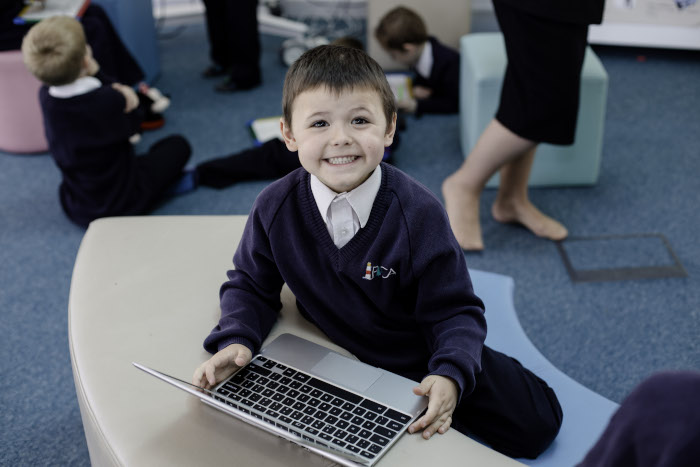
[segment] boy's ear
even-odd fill
[[[295,139],[290,126],[286,122],[283,116],[280,120],[280,127],[281,133],[287,148],[289,151],[294,152],[298,151],[298,145]]]
[[[392,144],[396,129],[397,115],[396,111],[393,114],[392,121],[388,124],[386,133],[385,134],[384,147],[388,147]]]

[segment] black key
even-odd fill
[[[264,412],[272,417],[277,418],[279,417],[279,414],[276,412],[272,410],[269,409]]]
[[[286,376],[292,376],[296,374],[297,373],[296,370],[290,369],[292,368],[288,368],[282,373]]]
[[[260,376],[257,380],[258,384],[266,385],[269,381],[267,378]]]
[[[278,368],[282,370],[284,370],[288,368],[284,365],[280,363],[277,363],[276,366]]]
[[[298,389],[303,393],[308,394],[313,388],[307,385],[303,385]]]
[[[333,437],[332,436],[322,432],[319,435],[320,438],[328,441],[332,441],[333,439]]]
[[[271,397],[274,393],[274,391],[270,389],[265,389],[262,393],[263,396],[266,397]]]
[[[387,445],[389,440],[383,437],[376,434],[369,439],[373,442],[382,446],[386,446]]]
[[[323,392],[317,389],[313,390],[312,390],[310,394],[312,397],[316,398],[320,397],[323,393]]]
[[[355,444],[358,440],[359,442],[359,437],[356,436],[352,434],[349,434],[344,440],[350,444]]]
[[[302,385],[303,384],[297,381],[292,381],[288,384],[291,388],[295,389],[299,389]]]
[[[372,459],[377,456],[373,454],[366,451],[363,451],[359,454],[362,454],[360,455],[369,459]]]
[[[245,380],[242,384],[241,382],[241,386],[245,388],[250,388],[254,386],[255,386],[255,384],[254,382],[249,380]]]
[[[351,433],[357,433],[360,431],[360,427],[356,425],[352,424],[351,425],[347,427],[347,431],[348,431]]]
[[[336,429],[334,426],[330,425],[326,425],[323,429],[322,431],[325,433],[329,434],[333,434],[336,430]]]
[[[256,359],[257,360],[261,362],[266,362],[268,359],[266,357],[262,356],[257,356]]]
[[[353,411],[354,414],[357,415],[362,416],[366,411],[366,410],[360,407],[356,407]]]
[[[325,402],[330,402],[333,400],[333,396],[329,394],[325,393],[320,396],[320,399]]]
[[[263,363],[263,368],[258,367],[258,368],[263,369],[267,371],[267,373],[259,373],[265,376],[266,376],[271,373],[268,369],[274,368],[276,364],[271,361],[267,361]],[[258,366],[256,365],[248,365],[248,369],[252,366]]]
[[[314,416],[316,418],[319,420],[325,420],[328,414],[322,411],[317,411]]]
[[[397,431],[402,429],[403,427],[403,425],[398,423],[398,422],[391,420],[387,425],[387,427],[393,430]]]
[[[302,394],[296,399],[302,402],[307,402],[310,398],[310,396],[306,394]]]
[[[280,373],[273,373],[269,375],[269,378],[275,381],[279,380],[282,376]]]
[[[265,411],[265,407],[259,404],[256,404],[252,407],[256,410],[261,411],[259,412],[263,412]]]
[[[289,407],[283,407],[278,411],[284,415],[289,415],[294,411]]]
[[[231,381],[237,384],[239,384],[244,381],[244,375],[240,372],[236,374],[231,378]]]
[[[325,425],[326,424],[321,421],[317,420],[310,425],[317,429],[322,429]]]
[[[358,436],[365,439],[368,439],[373,434],[369,431],[363,429],[359,431]]]
[[[323,402],[325,403],[321,403],[318,407],[321,411],[322,410],[326,412],[329,412],[332,407],[330,404]]]
[[[375,420],[373,421],[379,425],[384,425],[390,420],[385,417],[381,416]]]
[[[302,411],[307,406],[301,402],[296,402],[291,406],[296,410]],[[287,398],[283,403],[284,403],[288,400],[290,400],[290,402],[294,402],[293,401],[291,398]]]
[[[252,406],[254,403],[251,401],[247,399],[242,399],[240,402],[245,405],[248,406]]]
[[[282,385],[276,389],[277,391],[278,392],[284,394],[291,389],[287,386]]]
[[[349,411],[353,410],[355,406],[352,404],[348,402],[345,402],[342,407],[344,410]]]
[[[341,447],[345,447],[346,443],[337,439],[333,439],[332,442],[332,443],[337,445]]]
[[[312,398],[311,400],[307,401],[307,404],[314,407],[317,407],[321,402],[320,400]]]
[[[335,424],[335,425],[340,428],[345,429],[350,425],[347,421],[341,420]]]
[[[303,412],[308,415],[313,415],[315,412],[316,414],[317,409],[310,407],[307,406],[307,407],[303,409]]]
[[[316,378],[312,378],[306,383],[315,388],[320,389],[333,395],[352,403],[356,404],[363,400],[361,396],[357,395],[338,387],[317,379]]]
[[[278,423],[276,423],[276,425],[277,427],[286,431],[288,431],[288,429],[285,425]]]
[[[364,417],[369,420],[373,421],[374,419],[378,417],[379,416],[375,413],[369,411],[365,413]]]
[[[399,412],[392,409],[388,409],[384,414],[385,416],[402,424],[402,425],[408,423],[406,422],[410,421],[411,417],[405,414]]]
[[[250,373],[246,374],[246,379],[251,381],[255,381],[260,377],[258,374],[254,373]]]
[[[271,409],[276,411],[280,410],[283,406],[279,403],[274,401],[270,407]]]
[[[272,402],[270,399],[266,398],[262,398],[259,402],[259,404],[265,406],[265,407],[269,406]]]
[[[231,381],[227,381],[223,386],[223,388],[227,388],[226,389],[231,391],[236,392],[241,389],[240,388],[240,387],[236,385]]]
[[[274,390],[278,387],[279,387],[279,383],[272,381],[267,384],[267,388]]]
[[[362,428],[364,428],[368,430],[373,430],[376,425],[375,423],[369,421],[365,421],[362,425]]]
[[[335,436],[337,439],[344,439],[348,434],[348,433],[341,430],[337,430],[339,431],[336,431]]]
[[[362,450],[361,449],[355,446],[349,445],[345,448],[354,453],[358,453]]]
[[[345,401],[339,398],[334,398],[331,402],[334,406],[338,407],[342,406]]]
[[[303,418],[302,418],[301,422],[308,425],[312,424],[315,421],[313,417],[307,415]]]
[[[386,407],[376,402],[366,399],[359,405],[361,406],[372,411],[377,413],[378,414],[382,414],[386,409]]]
[[[353,417],[353,415],[349,412],[344,411],[344,412],[341,413],[340,418],[343,420],[350,421]]]
[[[242,389],[239,393],[239,395],[243,397],[247,397],[253,393],[250,390],[246,389]]]
[[[397,433],[398,432],[385,428],[386,427],[377,426],[374,430],[374,432],[379,434],[388,438],[393,438]]]
[[[289,385],[289,384],[292,380],[290,378],[286,377],[282,377],[279,381],[281,384],[285,385]]]
[[[305,427],[306,426],[302,423],[298,421],[294,421],[293,423],[292,421],[292,425],[300,429],[304,429]]]
[[[307,426],[305,430],[306,431],[313,435],[316,435],[320,432],[316,429],[311,427],[311,426]],[[311,441],[313,441],[313,439],[308,439]]]
[[[250,396],[249,399],[255,402],[257,402],[263,397],[259,394],[255,393]]]
[[[285,397],[283,394],[275,393],[272,396],[272,398],[273,400],[278,402],[282,401]]]
[[[338,407],[332,407],[329,411],[330,414],[335,416],[339,416],[342,412],[342,411],[343,410]]]
[[[301,373],[297,373],[291,377],[294,377],[292,378],[303,383],[307,382],[307,381],[312,378],[308,375]]]
[[[330,423],[335,424],[338,420],[338,418],[334,416],[330,415],[324,420],[328,423]]]
[[[290,424],[291,424],[293,420],[288,417],[281,415],[279,418],[279,420],[285,423]]]
[[[375,444],[373,444],[367,449],[371,452],[377,454],[381,451],[381,447]]]
[[[301,433],[295,430],[289,429],[289,432],[299,437],[303,436],[302,435]]]
[[[358,416],[356,416],[352,418],[351,422],[358,425],[362,425],[362,422],[363,424],[365,420],[362,418]]]
[[[360,448],[365,449],[371,445],[371,444],[369,441],[361,439],[360,441],[356,443]]]
[[[302,413],[298,411],[294,411],[290,416],[291,418],[295,420],[299,420],[304,417]]]

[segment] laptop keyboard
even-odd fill
[[[227,398],[214,397],[219,401],[311,442],[351,452],[370,461],[375,458],[406,428],[411,416],[388,407],[265,357],[257,356],[252,362],[234,375],[215,391]]]

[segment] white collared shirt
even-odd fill
[[[50,86],[48,92],[52,97],[61,98],[68,98],[87,93],[101,87],[102,84],[100,80],[92,76],[87,76],[79,78],[73,82],[65,85],[55,86]]]
[[[379,190],[381,183],[381,166],[378,166],[369,178],[362,184],[350,192],[336,193],[324,184],[315,176],[311,174],[311,190],[320,213],[326,224],[330,236],[337,247],[341,248],[351,240],[358,230],[366,225],[370,215],[374,200]]]
[[[423,78],[428,79],[430,76],[433,65],[433,59],[432,44],[429,40],[424,43],[423,50],[415,67],[416,72],[422,76]]]

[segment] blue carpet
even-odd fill
[[[662,369],[700,369],[700,254],[698,209],[700,189],[700,117],[700,54],[693,52],[607,47],[594,47],[611,77],[600,180],[593,188],[533,189],[532,202],[565,224],[576,237],[660,232],[666,237],[689,276],[681,278],[588,283],[572,283],[553,243],[536,238],[520,227],[498,224],[487,214],[496,192],[487,190],[482,199],[482,224],[487,249],[484,253],[466,255],[470,267],[512,276],[516,283],[514,302],[524,332],[547,359],[575,380],[606,397],[618,402],[647,375]],[[18,156],[0,153],[0,306],[1,359],[0,408],[2,415],[0,465],[89,465],[89,461],[73,384],[67,338],[67,306],[72,266],[83,232],[63,217],[56,194],[61,177],[48,155]],[[169,38],[161,40],[162,76],[155,85],[173,97],[165,128],[146,134],[138,150],[171,133],[185,134],[194,148],[193,163],[246,148],[252,142],[245,123],[252,118],[279,114],[284,68],[278,59],[279,38],[263,37],[264,85],[250,92],[222,96],[211,91],[214,84],[199,77],[207,62],[207,44],[200,18]],[[461,164],[457,116],[425,116],[419,119],[409,118],[394,163],[439,195],[441,181]],[[256,196],[268,182],[248,182],[220,190],[202,188],[165,202],[155,214],[247,214]],[[606,257],[587,258],[588,262],[605,265]]]

